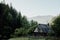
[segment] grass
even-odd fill
[[[33,36],[29,37],[22,37],[12,38],[8,40],[56,40],[55,37],[47,37],[39,36],[41,37],[37,36],[35,37]],[[60,39],[59,38],[59,40],[60,40]]]
[[[24,37],[21,37],[17,38],[12,38],[8,40],[45,40],[45,38],[34,38]]]

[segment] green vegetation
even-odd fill
[[[21,16],[21,12],[17,12],[13,7],[6,4],[0,3],[0,40],[7,40],[11,37],[19,37],[23,35],[23,36],[28,34],[32,32],[32,28],[33,29],[39,24],[37,22],[33,21],[30,22],[28,21],[26,16]]]
[[[45,38],[35,38],[31,37],[33,38],[24,37],[20,37],[18,38],[12,38],[9,40],[45,40]]]
[[[51,26],[54,32],[56,37],[60,37],[60,15],[56,17],[55,20],[54,19]]]

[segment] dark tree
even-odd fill
[[[56,17],[53,21],[51,26],[55,34],[55,36],[60,37],[60,15]]]
[[[21,22],[19,20],[21,19],[19,19],[20,17],[18,18],[18,12],[13,8],[8,6],[10,6],[0,3],[0,40],[8,40],[10,37],[11,34],[14,33],[15,29],[19,27],[23,27],[21,26]],[[20,16],[22,16],[20,15]],[[18,26],[18,25],[20,25]],[[20,13],[19,14],[20,14]],[[19,22],[18,21],[19,21]]]

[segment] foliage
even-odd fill
[[[31,32],[33,31],[30,31],[36,27],[35,25],[38,25],[36,24],[38,23],[32,20],[31,22],[28,21],[26,16],[24,16],[22,17],[20,12],[18,12],[11,6],[4,4],[0,3],[0,37],[1,35],[0,40],[7,40],[12,36],[10,35],[14,36],[12,35],[17,36],[26,35]]]
[[[32,31],[33,33],[38,24],[36,21],[31,20],[30,24],[30,28],[28,29],[28,33],[30,33],[31,35]]]
[[[23,25],[22,23],[23,27],[19,28],[18,27],[15,31],[15,36],[19,37],[20,36],[27,36],[29,33],[29,35],[32,34],[32,33],[36,27],[37,27],[38,23],[32,20],[31,19],[30,23],[24,15],[22,19],[23,23],[22,21]]]
[[[53,21],[51,26],[52,26],[53,31],[54,31],[56,36],[60,36],[60,14],[59,17],[58,15],[54,21]]]
[[[22,27],[22,25],[20,21],[21,19],[22,18],[18,17],[20,15],[21,17],[20,12],[18,16],[18,12],[13,8],[8,6],[8,5],[0,3],[0,37],[1,35],[0,40],[4,40],[5,38],[5,40],[9,39],[11,34],[14,33],[15,29],[21,27]],[[18,20],[19,20],[19,21],[18,22]]]

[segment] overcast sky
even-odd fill
[[[60,0],[5,0],[5,3],[9,3],[8,4],[12,3],[12,5],[16,10],[21,12],[23,16],[24,15],[28,17],[38,16],[41,15],[39,16],[48,15],[54,15],[52,16],[57,15],[60,13]],[[2,0],[0,0],[1,3]]]

